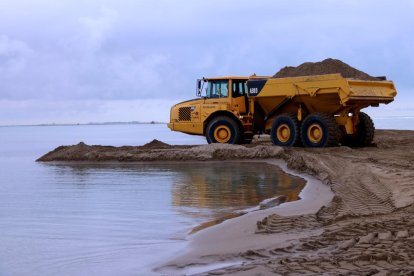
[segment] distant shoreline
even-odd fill
[[[17,127],[38,126],[75,126],[106,125],[126,125],[149,124],[167,124],[167,122],[153,121],[144,122],[134,121],[128,122],[100,122],[78,123],[51,123],[29,124],[0,124],[0,127]],[[375,124],[376,119],[377,120],[408,119],[410,120],[414,119],[414,115],[405,115],[403,116],[372,116]],[[404,129],[410,130],[413,128],[406,128],[396,127],[395,130]],[[391,129],[387,126],[383,127],[379,127],[378,129]]]
[[[0,125],[0,127],[17,127],[38,126],[80,126],[101,125],[127,125],[148,124],[168,124],[165,122],[160,122],[153,121],[149,122],[106,122],[98,123],[100,122],[82,123],[64,123],[36,124],[32,124],[12,125],[14,124],[8,125]]]

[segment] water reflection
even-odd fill
[[[181,166],[176,169],[181,173],[174,180],[172,191],[172,202],[174,206],[182,206],[186,207],[228,210],[237,209],[254,206],[265,199],[281,195],[285,195],[288,201],[299,200],[299,194],[305,183],[303,179],[296,177],[287,174],[277,167],[266,163],[254,162],[245,163],[239,162],[211,162],[209,163],[196,163],[186,166]]]
[[[176,211],[187,216],[199,218],[215,218],[232,212],[232,211],[254,206],[265,199],[282,195],[286,197],[286,201],[294,201],[299,199],[299,194],[305,184],[304,179],[287,174],[276,166],[262,162],[188,162],[182,163],[174,162],[172,163],[98,164],[70,163],[53,165],[57,183],[68,182],[83,186],[103,185],[110,186],[114,189],[123,189],[122,186],[132,186],[137,185],[141,187],[136,195],[138,201],[145,196],[145,191],[151,190],[152,185],[165,184],[163,193],[170,193],[171,199],[170,206]],[[144,191],[141,185],[146,185]]]

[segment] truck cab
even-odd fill
[[[168,127],[172,130],[179,131],[190,134],[201,135],[205,135],[209,143],[213,142],[228,143],[240,143],[244,139],[248,139],[248,131],[251,131],[248,126],[251,121],[249,102],[247,94],[247,82],[250,77],[232,76],[225,76],[227,77],[203,78],[197,80],[196,93],[198,98],[176,104],[171,108],[170,121]]]
[[[247,93],[246,89],[247,78],[239,77],[222,77],[224,78],[203,79],[197,80],[197,92],[199,96],[204,98],[204,104],[209,105],[222,104],[226,104],[228,108],[225,110],[229,110],[237,116],[242,114],[246,114],[248,107],[246,106],[247,100]]]

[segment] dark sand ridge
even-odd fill
[[[291,170],[310,174],[330,187],[335,196],[330,203],[311,214],[290,216],[270,214],[265,217],[257,217],[257,228],[246,234],[253,238],[258,235],[268,237],[269,242],[260,248],[248,246],[243,247],[243,239],[238,244],[236,248],[234,244],[223,244],[228,251],[234,246],[234,252],[223,254],[218,250],[214,253],[214,246],[208,253],[208,262],[228,260],[238,260],[242,263],[215,270],[214,275],[251,275],[255,273],[308,274],[325,272],[337,274],[356,273],[372,274],[392,271],[404,274],[414,271],[414,173],[414,131],[377,130],[373,146],[364,148],[339,147],[314,149],[298,148],[284,148],[273,146],[267,141],[256,141],[250,146],[216,144],[197,146],[172,146],[156,141],[141,147],[115,147],[89,146],[82,143],[74,146],[60,147],[42,157],[37,161],[131,161],[261,159],[267,158],[283,160]],[[176,260],[175,267],[188,267],[206,260],[203,252],[192,252],[193,256]],[[286,243],[277,243],[278,238],[288,233],[297,233]],[[214,244],[214,235],[209,238],[210,244]],[[241,217],[227,221],[237,222]],[[221,225],[226,228],[226,222]]]
[[[336,59],[329,58],[319,62],[306,62],[296,67],[291,66],[287,66],[283,68],[274,75],[273,78],[295,77],[302,76],[329,74],[340,73],[343,77],[348,78],[352,78],[361,80],[376,81],[380,80],[380,79],[369,75],[341,61]]]

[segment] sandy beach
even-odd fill
[[[188,250],[181,255],[160,266],[157,271],[170,274],[230,275],[259,275],[280,274],[284,275],[329,273],[334,274],[359,274],[370,275],[394,272],[402,275],[414,273],[414,204],[414,131],[377,130],[373,146],[362,148],[336,147],[317,149],[295,148],[282,148],[273,146],[265,139],[259,139],[249,146],[235,145],[171,146],[158,141],[139,147],[119,147],[89,146],[82,143],[74,146],[60,147],[42,157],[37,161],[118,161],[123,162],[173,160],[177,161],[192,160],[244,160],[259,159],[280,166],[288,172],[304,177],[308,182],[301,194],[302,200],[283,204],[273,208],[249,213],[191,235]]]

